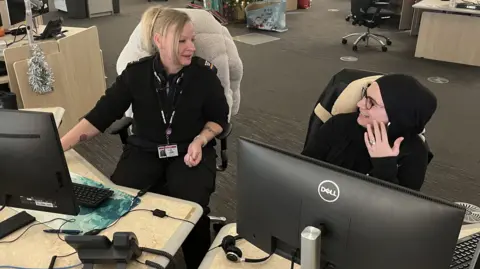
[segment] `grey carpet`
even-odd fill
[[[237,42],[237,46],[244,63],[244,78],[242,82],[242,102],[240,112],[233,120],[235,127],[229,142],[230,165],[227,171],[218,174],[217,189],[212,198],[211,205],[214,214],[226,216],[230,222],[235,222],[236,139],[240,136],[248,136],[297,153],[301,150],[309,117],[315,101],[332,75],[344,68],[354,68],[385,72],[399,72],[413,75],[434,91],[438,98],[438,109],[427,129],[427,140],[435,155],[428,169],[427,179],[422,192],[454,201],[464,201],[480,205],[480,144],[477,140],[480,110],[478,103],[480,99],[480,68],[413,58],[415,39],[405,32],[395,30],[395,22],[376,31],[391,37],[393,44],[385,54],[376,47],[359,47],[359,53],[352,52],[351,45],[341,45],[341,37],[349,33],[365,30],[347,23],[344,18],[349,12],[349,0],[325,0],[313,2],[312,8],[287,15],[288,32],[282,33],[262,33],[282,38],[278,41],[256,46],[252,46]],[[117,57],[144,10],[151,4],[144,0],[121,0],[122,10],[120,15],[86,20],[75,20],[65,19],[65,26],[85,26],[96,25],[99,29],[101,45],[109,84],[115,77],[115,65]],[[107,176],[111,174],[121,151],[120,139],[107,135],[102,135],[76,148],[81,154]],[[243,25],[228,25],[233,36],[250,32]],[[450,80],[449,84],[434,84],[427,81],[429,76],[441,76]],[[358,62],[345,62],[338,60],[342,56],[357,56]],[[175,0],[167,2],[171,7],[182,7],[188,2]],[[65,14],[51,12],[46,19]],[[328,9],[338,9],[340,12],[329,12]]]

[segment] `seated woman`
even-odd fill
[[[111,179],[115,184],[171,196],[195,202],[204,207],[204,214],[192,231],[182,246],[188,269],[198,268],[210,245],[210,224],[207,216],[210,197],[215,188],[216,167],[215,136],[221,133],[227,122],[229,110],[223,88],[210,63],[197,57],[193,57],[195,50],[194,41],[195,35],[193,26],[187,14],[173,9],[153,7],[145,12],[142,18],[142,26],[144,45],[158,51],[154,55],[129,64],[116,81],[99,100],[94,108],[71,130],[61,140],[64,150],[71,148],[80,141],[88,139],[107,129],[116,119],[120,119],[131,103],[135,117],[135,135],[130,136]]]
[[[332,117],[313,133],[311,138],[301,154],[348,169],[407,187],[418,191],[423,184],[428,163],[428,151],[419,135],[436,110],[437,100],[433,93],[423,86],[414,77],[398,74],[393,74],[380,77],[363,91],[363,97],[357,104],[359,111],[354,113],[340,114]]]

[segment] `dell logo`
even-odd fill
[[[330,180],[325,180],[320,183],[318,187],[318,193],[321,198],[325,201],[331,203],[337,201],[340,195],[340,190],[337,184],[334,182]]]

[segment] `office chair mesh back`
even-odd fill
[[[354,20],[362,20],[364,19],[368,9],[372,6],[373,1],[371,0],[351,0],[351,13],[352,15]]]

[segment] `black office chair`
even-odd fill
[[[338,99],[339,97],[348,86],[349,92],[358,90],[358,98],[360,98],[361,87],[368,86],[361,83],[371,83],[368,77],[385,75],[381,73],[356,69],[343,69],[333,76],[322,92],[319,98],[315,103],[314,108],[310,116],[308,126],[306,137],[304,144],[304,149],[311,138],[311,134],[321,127],[328,118],[336,114],[353,112],[352,108],[348,107],[352,104],[356,104],[360,99],[352,100],[348,99],[349,102],[345,102],[345,98]],[[428,152],[428,163],[432,160],[433,156],[425,137],[425,130],[418,136],[423,140]],[[351,82],[357,82],[362,81],[359,85]],[[351,89],[353,85],[355,89]],[[338,103],[342,100],[341,104]]]
[[[127,117],[123,117],[122,119],[118,120],[112,124],[109,128],[109,133],[113,135],[119,135],[123,145],[127,143],[128,136],[131,135],[130,127],[134,122],[133,118]],[[227,143],[227,138],[231,133],[233,129],[233,124],[229,123],[223,132],[216,137],[217,140],[220,140],[220,163],[217,163],[217,171],[221,172],[226,170],[228,166]],[[214,216],[210,215],[209,217],[212,224],[212,227],[216,235],[226,224],[227,220],[224,216]]]
[[[371,0],[351,0],[351,15],[346,17],[347,22],[351,20],[353,25],[363,26],[367,27],[367,32],[359,33],[353,33],[343,37],[342,40],[342,44],[347,44],[347,38],[354,36],[358,38],[354,41],[352,49],[355,51],[359,50],[357,46],[360,41],[364,41],[368,44],[370,38],[380,43],[382,47],[382,51],[387,52],[387,45],[391,45],[392,41],[388,38],[382,35],[370,33],[370,30],[380,25],[387,20],[391,18],[394,14],[392,11],[385,9],[390,4],[387,2],[378,2]],[[380,39],[385,39],[385,42]]]

